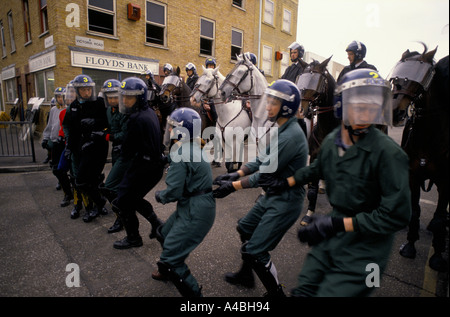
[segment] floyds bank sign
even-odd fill
[[[118,54],[113,56],[108,55],[96,54],[95,51],[90,52],[90,50],[76,50],[76,48],[72,48],[71,53],[71,58],[72,66],[87,68],[103,69],[104,70],[134,73],[141,73],[147,70],[150,70],[154,73],[158,73],[158,62],[154,61],[140,60],[136,60],[122,57]]]

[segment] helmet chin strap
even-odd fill
[[[345,127],[349,132],[349,136],[352,143],[355,144],[355,142],[353,136],[357,136],[360,137],[366,135],[368,132],[368,128],[358,129],[353,129],[351,125],[345,125]]]

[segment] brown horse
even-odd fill
[[[427,227],[433,234],[433,243],[434,253],[429,261],[429,266],[433,269],[439,271],[448,271],[448,264],[441,254],[445,251],[446,239],[446,224],[448,215],[447,208],[449,201],[449,107],[449,71],[448,56],[434,65],[433,59],[437,49],[428,52],[424,43],[424,53],[405,51],[391,73],[390,80],[392,84],[393,100],[393,122],[394,126],[405,124],[402,137],[401,146],[409,156],[410,172],[410,184],[412,204],[412,213],[407,236],[408,242],[402,245],[400,252],[402,256],[415,259],[416,251],[414,244],[419,238],[420,216],[420,207],[419,203],[421,190],[429,191],[432,185],[436,185],[438,193],[438,202],[433,218]],[[427,179],[429,184],[425,186]]]
[[[305,116],[310,119],[312,127],[308,140],[310,159],[310,164],[316,159],[320,146],[327,135],[340,124],[340,120],[334,116],[333,97],[336,84],[334,79],[326,69],[331,57],[321,63],[315,60],[309,64],[303,62],[303,72],[298,78],[296,84],[300,91],[301,99],[301,108]],[[319,183],[308,183],[308,188],[307,197],[309,202],[307,214],[302,218],[301,223],[303,226],[309,224],[311,220],[311,215],[315,212]]]

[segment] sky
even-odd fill
[[[449,54],[449,0],[299,0],[298,8],[297,33],[297,41],[304,46],[305,50],[327,58],[333,54],[332,60],[345,65],[349,64],[345,47],[354,40],[364,43],[367,49],[365,60],[370,64],[376,66],[382,77],[386,77],[400,59],[403,52],[407,50],[423,52],[423,46],[418,42],[423,42],[428,46],[428,50],[432,50],[438,47],[435,57],[436,61]]]

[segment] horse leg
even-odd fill
[[[311,216],[313,215],[315,211],[318,193],[319,187],[319,182],[317,181],[318,182],[309,183],[308,186],[307,196],[308,200],[308,209],[306,214],[301,220],[300,224],[303,226],[310,224],[312,220]]]
[[[448,186],[437,186],[439,196],[436,210],[432,219],[426,229],[433,233],[432,245],[434,249],[434,253],[429,260],[429,265],[432,269],[440,272],[444,272],[448,271],[448,265],[446,260],[442,257],[442,253],[445,251],[446,243],[446,236],[447,232],[446,229],[447,213],[446,209],[449,202],[448,193]]]
[[[409,229],[407,235],[407,241],[409,242],[403,244],[400,248],[400,255],[411,259],[415,258],[416,254],[416,250],[414,244],[419,238],[420,219],[420,215],[421,211],[419,202],[420,196],[420,186],[417,182],[413,180],[413,175],[410,175],[411,200],[412,210],[411,218],[409,224]]]

